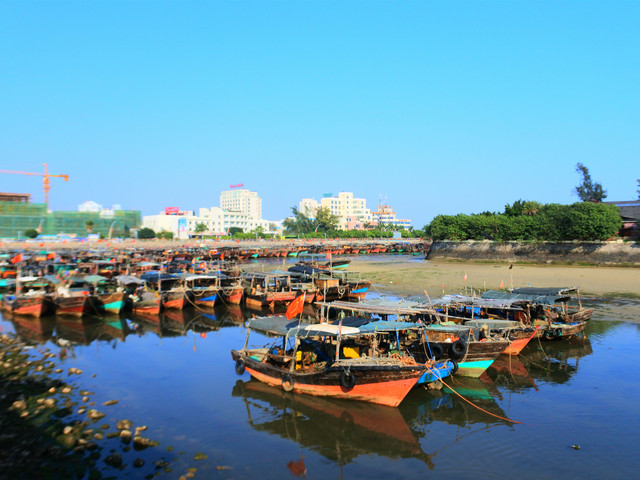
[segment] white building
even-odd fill
[[[243,213],[227,211],[219,207],[212,207],[208,208],[200,208],[197,215],[192,212],[182,212],[178,214],[165,212],[157,215],[144,216],[142,226],[152,229],[156,232],[165,231],[172,232],[175,238],[186,239],[195,234],[197,224],[204,224],[207,228],[203,235],[227,235],[231,227],[240,228],[246,233],[253,231],[260,227],[267,234],[281,235],[282,231],[282,220],[274,221],[253,218],[252,216]]]
[[[96,213],[100,212],[103,207],[103,206],[93,201],[86,201],[79,205],[78,206],[78,211],[81,212],[91,212]]]
[[[317,210],[319,207],[319,203],[314,199],[308,198],[304,198],[299,202],[298,211],[303,214],[311,218],[315,218]]]
[[[393,225],[401,227],[410,228],[411,226],[411,219],[400,219],[396,218],[396,214],[391,207],[387,204],[380,204],[377,211],[372,212],[373,222],[384,225]]]
[[[220,196],[220,208],[230,212],[238,212],[256,219],[261,219],[262,217],[261,199],[256,192],[245,189],[240,189],[236,188],[222,192]]]
[[[349,222],[357,221],[363,224],[372,222],[372,217],[371,212],[366,205],[366,199],[358,198],[354,198],[353,193],[349,192],[341,192],[336,196],[326,196],[320,200],[320,207],[325,207],[329,208],[331,214],[336,215],[339,219],[339,229],[347,229]]]

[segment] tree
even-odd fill
[[[157,238],[162,239],[168,240],[172,240],[174,237],[174,233],[170,231],[168,231],[162,230],[156,234]]]
[[[208,230],[208,228],[206,224],[202,223],[197,223],[194,229],[194,233],[197,234],[202,234]]]
[[[527,201],[519,200],[510,205],[505,205],[505,215],[510,216],[528,215],[531,216],[538,214],[543,206],[539,202],[533,201]]]
[[[27,229],[24,234],[25,234],[25,236],[32,239],[37,237],[38,235],[38,231],[35,229]]]
[[[89,220],[85,222],[85,227],[88,233],[91,233],[93,230],[95,224],[94,223],[92,220]]]
[[[151,239],[156,238],[156,235],[153,229],[145,227],[138,230],[137,238],[142,239]]]
[[[317,209],[315,218],[310,218],[308,214],[300,212],[296,207],[292,207],[292,212],[294,216],[284,220],[283,225],[285,233],[292,235],[301,235],[319,233],[323,234],[336,231],[339,223],[339,218],[331,213],[329,207],[321,207]]]
[[[588,168],[581,163],[576,164],[576,171],[582,174],[583,178],[582,183],[575,188],[575,191],[581,201],[586,202],[600,203],[603,199],[607,197],[606,191],[605,191],[600,183],[594,183],[591,178]]]

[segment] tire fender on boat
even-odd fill
[[[340,383],[342,387],[348,390],[352,389],[355,386],[356,382],[356,378],[354,374],[345,370],[341,373],[340,379]]]
[[[429,346],[431,352],[432,358],[437,359],[441,358],[444,354],[444,351],[443,346],[437,343],[430,343]]]
[[[242,375],[245,371],[245,363],[242,359],[238,359],[236,362],[235,366],[235,370],[238,375]]]
[[[282,379],[282,387],[285,392],[290,392],[293,390],[294,386],[294,381],[291,376],[292,375],[286,374]]]
[[[467,344],[463,341],[461,340],[457,340],[451,344],[451,352],[454,357],[459,358],[463,356],[464,356],[467,351]]]
[[[452,359],[448,360],[448,362],[452,364],[451,374],[455,374],[458,370],[459,366],[456,360]]]

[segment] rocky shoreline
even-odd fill
[[[137,469],[136,477],[150,479],[164,472],[170,472],[172,460],[157,449],[158,443],[144,436],[147,426],[143,425],[136,426],[128,419],[113,420],[108,413],[108,407],[117,403],[116,399],[104,402],[99,410],[92,398],[92,392],[80,388],[75,384],[84,373],[78,368],[61,369],[56,363],[57,356],[44,346],[33,347],[20,342],[8,334],[0,334],[0,479],[35,478],[87,478],[93,480],[116,476],[126,469]],[[179,478],[194,478],[196,469],[192,468]]]
[[[619,265],[640,266],[640,243],[634,242],[613,241],[607,242],[503,242],[481,241],[436,241],[426,247],[426,259],[445,259],[471,261],[520,262],[548,264],[552,263],[606,265]]]

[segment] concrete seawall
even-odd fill
[[[515,262],[556,263],[574,263],[583,262],[591,264],[612,265],[630,264],[640,266],[640,244],[633,242],[560,242],[556,243],[544,242],[539,243],[507,242],[502,243],[487,241],[437,241],[426,247],[428,259],[447,259],[481,261]]]

